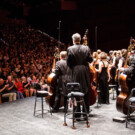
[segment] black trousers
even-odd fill
[[[64,96],[64,108],[66,108],[67,100],[67,96],[65,96],[63,95],[59,92],[56,93],[55,102],[53,108],[55,110],[59,110],[60,104],[60,103],[62,96]]]

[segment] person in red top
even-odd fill
[[[16,77],[15,80],[15,86],[17,90],[17,99],[23,99],[24,98],[23,93],[24,93],[24,89],[22,84],[18,77]]]

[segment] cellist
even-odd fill
[[[116,82],[119,88],[119,76],[121,72],[120,70],[123,66],[124,68],[126,58],[127,50],[126,49],[122,49],[121,52],[121,58],[119,60],[117,71],[116,75],[117,73],[116,81],[118,82]],[[117,96],[120,94],[119,89],[118,91],[118,87],[116,90],[117,94]]]
[[[70,73],[69,73],[70,71],[67,65],[66,59],[67,55],[67,52],[65,51],[61,51],[60,54],[60,60],[56,62],[56,66],[54,71],[52,72],[55,72],[57,80],[56,90],[56,94],[55,101],[53,107],[52,112],[58,112],[60,106],[61,96],[64,96],[64,112],[65,110],[65,109],[67,101],[67,96],[66,85],[68,82],[68,80],[72,80],[70,78]]]
[[[131,82],[130,80],[129,90],[132,90],[130,89],[135,88],[135,51],[135,46],[132,50],[132,52],[134,52],[134,53],[132,53],[131,57],[130,55],[130,64],[128,68],[123,68],[125,67],[120,68],[119,70],[125,74],[129,75],[130,77]]]

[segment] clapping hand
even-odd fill
[[[7,84],[6,83],[5,88],[9,87],[9,84]]]

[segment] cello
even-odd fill
[[[47,83],[50,87],[50,89],[48,89],[49,94],[50,93],[46,98],[47,103],[48,103],[52,108],[55,102],[56,90],[56,84],[57,86],[56,82],[57,84],[56,79],[57,81],[56,74],[53,72],[49,74],[47,78]],[[52,71],[55,70],[56,58],[60,57],[59,56],[58,52],[60,51],[56,50],[59,48],[56,48],[55,51],[53,62]]]
[[[90,76],[90,93],[89,98],[90,96],[89,106],[93,105],[94,104],[95,104],[97,98],[97,94],[96,85],[95,87],[94,83],[96,72],[95,67],[91,66],[89,62]],[[88,29],[87,28],[84,36],[83,39],[83,45],[87,46],[88,43],[87,38],[88,33]]]
[[[130,81],[130,77],[128,75],[121,73],[119,77],[119,83],[121,87],[121,91],[118,97],[117,96],[116,106],[117,110],[122,113],[126,115],[128,112],[129,100],[131,92],[130,88],[129,90]],[[127,68],[127,62],[128,56],[128,52],[132,50],[132,49],[135,45],[135,44],[131,43],[133,42],[131,41],[129,46],[128,49],[126,57],[126,59],[125,63],[124,68]],[[134,112],[134,110],[133,108],[130,112],[130,113]]]
[[[95,103],[97,99],[97,95],[98,95],[96,87],[94,84],[94,77],[96,73],[96,72],[95,68],[90,65],[89,64],[90,72],[90,100],[89,104],[90,106],[94,104],[95,104]],[[97,84],[96,83],[96,85],[97,85]]]

